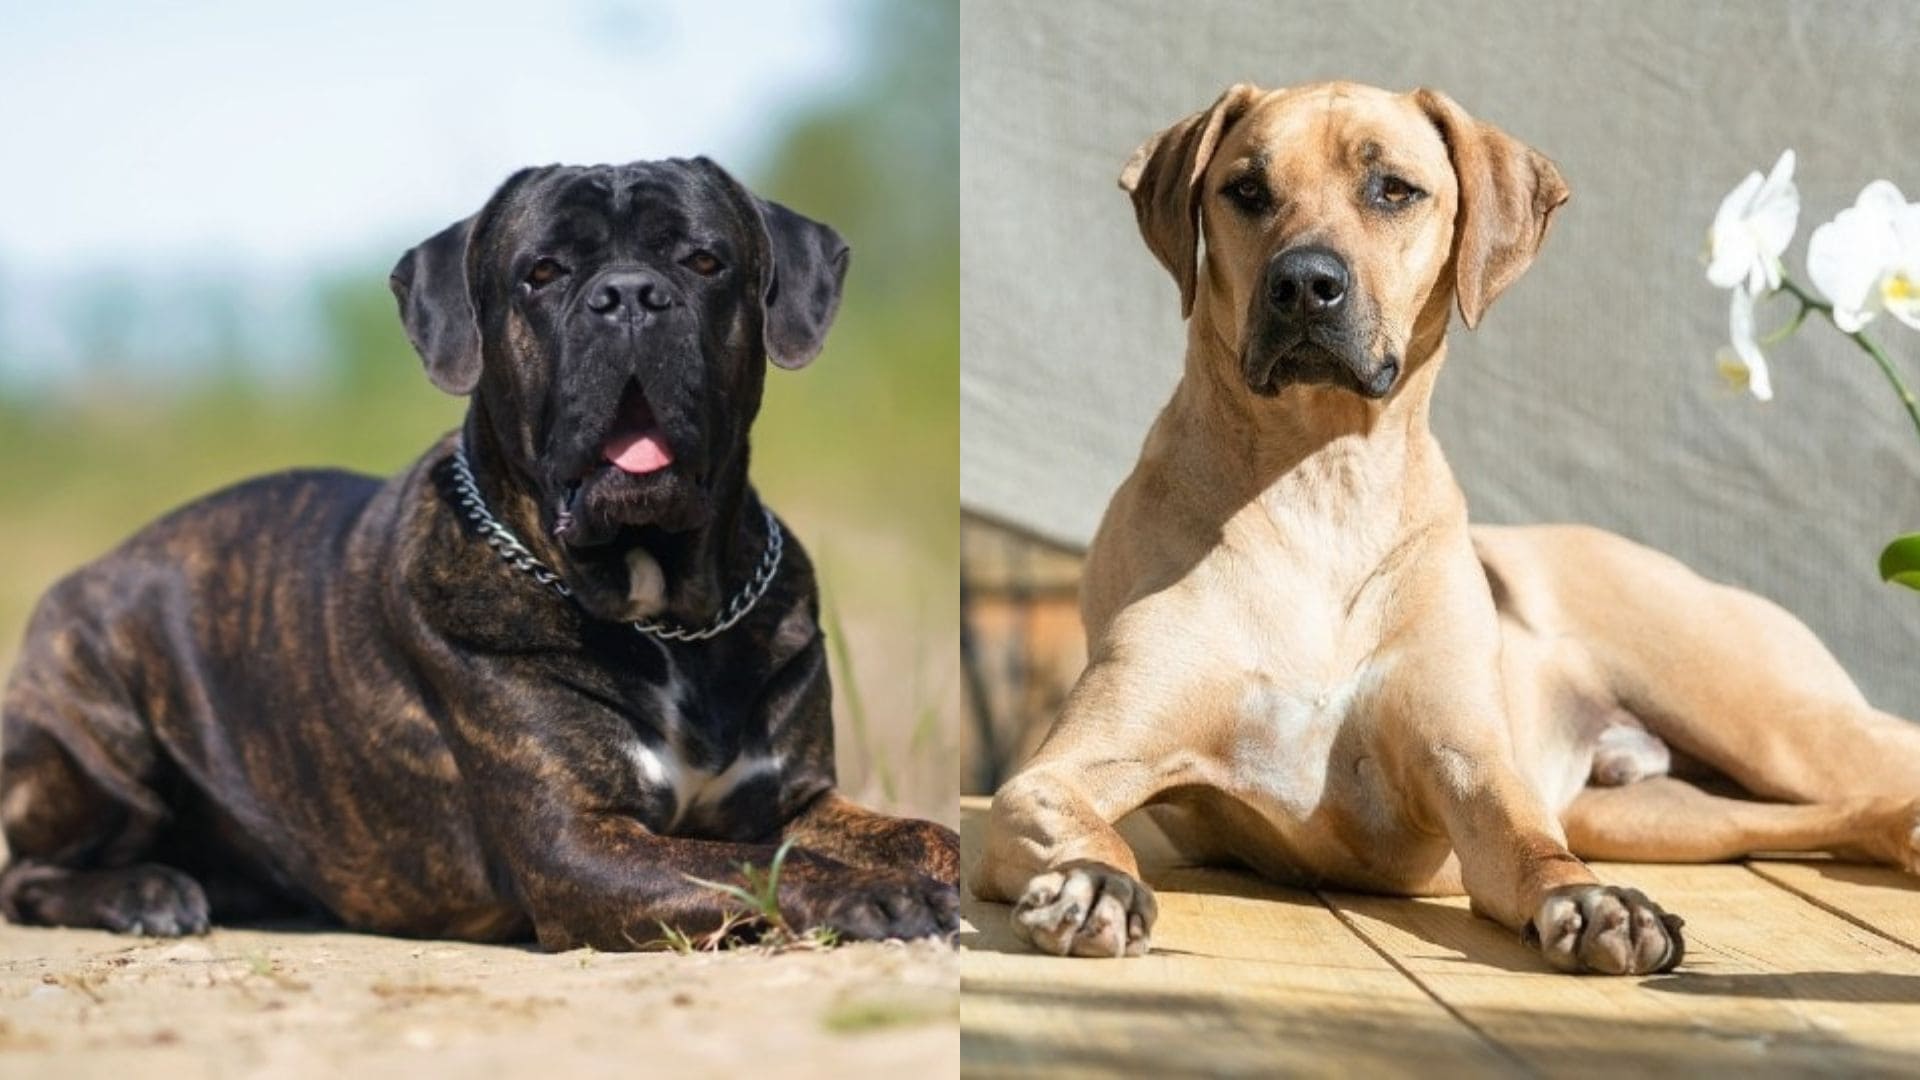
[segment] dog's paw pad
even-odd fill
[[[1672,970],[1684,955],[1683,920],[1668,914],[1638,890],[1616,886],[1580,885],[1553,890],[1543,901],[1531,925],[1531,933],[1546,960],[1560,971],[1611,974],[1646,974]]]
[[[1109,957],[1142,955],[1148,950],[1151,928],[1158,908],[1148,887],[1121,871],[1095,862],[1072,863],[1036,876],[1028,884],[1014,908],[1012,919],[1017,936],[1037,949],[1060,956]]]

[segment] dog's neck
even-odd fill
[[[1237,346],[1220,331],[1205,305],[1197,305],[1191,322],[1184,374],[1149,443],[1149,451],[1191,475],[1206,476],[1225,514],[1255,502],[1286,508],[1288,513],[1346,518],[1364,504],[1369,511],[1386,503],[1398,509],[1393,516],[1411,524],[1431,513],[1450,510],[1457,487],[1428,425],[1434,383],[1444,362],[1449,298],[1442,294],[1423,310],[1409,339],[1401,379],[1387,396],[1374,401],[1351,391],[1324,385],[1292,385],[1271,398],[1254,394],[1244,383]]]
[[[662,620],[692,629],[711,624],[734,592],[749,581],[768,541],[763,514],[746,477],[745,448],[739,461],[717,471],[713,491],[714,516],[706,525],[617,550],[607,547],[578,555],[552,536],[547,515],[538,500],[538,480],[514,463],[521,459],[503,448],[504,435],[490,420],[483,401],[476,397],[463,424],[462,436],[476,483],[490,510],[542,563],[562,573],[574,590],[574,598],[590,614],[609,621]]]

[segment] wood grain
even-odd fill
[[[1920,877],[1885,867],[1853,864],[1821,859],[1795,859],[1791,860],[1755,860],[1747,864],[1752,872],[1843,916],[1920,952]]]
[[[1688,921],[1689,956],[1681,971],[1666,976],[1621,979],[1554,974],[1515,935],[1469,912],[1465,899],[1419,900],[1285,889],[1241,874],[1170,866],[1143,859],[1162,905],[1152,956],[1118,961],[1059,959],[1024,952],[1008,930],[1006,907],[965,900],[961,1055],[967,1075],[1194,1073],[1598,1076],[1643,1073],[1920,1074],[1920,879],[1890,871],[1810,861],[1701,866],[1599,865],[1602,878],[1639,887]],[[963,849],[970,864],[987,802],[972,798],[963,804]]]
[[[1491,1038],[1544,1074],[1575,1076],[1647,1069],[1871,1072],[1920,1066],[1920,1018],[1920,955],[1827,912],[1739,866],[1604,865],[1595,868],[1606,880],[1635,885],[1687,920],[1688,957],[1680,973],[1641,979],[1571,977],[1548,972],[1512,934],[1467,912],[1466,900],[1416,901],[1341,894],[1328,897],[1364,935],[1396,958],[1420,982]]]
[[[1149,869],[1148,879],[1160,892],[1161,918],[1152,956],[1127,960],[1062,959],[1027,953],[1010,934],[1007,907],[965,899],[962,945],[962,1055],[968,1076],[1105,1074],[1168,1075],[1208,1074],[1522,1075],[1517,1066],[1447,1012],[1351,931],[1312,893],[1273,886],[1242,875],[1206,870]],[[963,848],[975,852],[985,801],[968,799],[963,807]]]

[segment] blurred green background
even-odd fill
[[[546,48],[538,90],[636,132],[635,147],[605,158],[712,153],[760,192],[839,228],[854,248],[847,293],[824,355],[803,372],[772,371],[755,442],[754,479],[798,532],[819,566],[834,649],[841,782],[855,795],[888,807],[954,822],[957,679],[958,84],[955,4],[874,2],[800,4],[804,20],[835,19],[808,71],[757,87],[754,72],[775,65],[779,26],[742,31],[740,4],[558,5],[555,19],[573,19]],[[464,405],[428,385],[399,327],[385,277],[400,250],[470,210],[508,170],[457,182],[473,201],[420,212],[413,232],[398,224],[360,235],[351,220],[322,230],[338,238],[276,258],[237,260],[239,271],[164,239],[124,260],[90,254],[66,260],[58,238],[27,245],[36,200],[57,198],[75,162],[8,154],[35,163],[0,193],[13,215],[0,225],[0,459],[0,663],[9,666],[32,603],[51,582],[172,506],[249,475],[297,465],[333,464],[385,475],[403,468],[461,416]],[[646,113],[706,94],[727,96],[732,134],[717,145],[652,146]],[[53,63],[83,80],[113,58],[90,50],[83,20],[48,29]],[[220,116],[155,115],[150,123],[194,126],[242,156],[261,139],[300,140],[301,129],[203,131]],[[647,82],[648,49],[676,79],[689,66],[711,77],[665,88]],[[565,51],[575,46],[588,70],[570,101]],[[378,35],[377,10],[326,30]],[[486,17],[453,6],[467,36],[485,33]],[[304,213],[311,190],[281,192],[289,216]],[[140,198],[140,161],[124,177],[128,199]],[[0,144],[22,149],[6,130],[20,118],[0,120]],[[508,143],[526,134],[507,121],[497,134]],[[630,50],[636,86],[621,91]],[[668,40],[633,44],[667,26]],[[493,166],[477,153],[467,171]]]

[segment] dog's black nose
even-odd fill
[[[1270,302],[1284,314],[1296,314],[1309,318],[1322,318],[1336,313],[1345,300],[1350,284],[1350,275],[1345,261],[1331,250],[1318,246],[1303,246],[1283,252],[1272,261],[1269,271],[1268,292]]]
[[[671,306],[672,301],[664,281],[656,274],[642,269],[605,274],[593,285],[586,302],[590,312],[614,319],[624,319],[641,313],[662,311]]]

